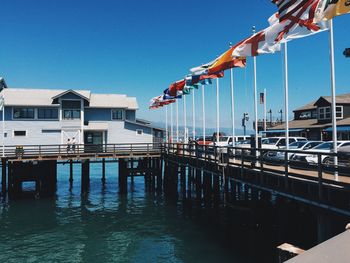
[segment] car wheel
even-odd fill
[[[332,161],[331,158],[327,157],[326,157],[323,162],[326,166],[328,166],[332,165]]]

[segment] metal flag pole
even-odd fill
[[[184,95],[183,98],[183,106],[184,122],[184,143],[188,143],[187,138],[188,140],[187,135],[187,119],[186,104],[186,95]]]
[[[231,67],[230,72],[230,81],[231,99],[231,110],[232,128],[232,146],[235,146],[235,118],[234,101],[234,91],[233,74],[233,70]]]
[[[266,133],[267,127],[267,110],[266,105],[267,107],[267,101],[266,103],[267,96],[266,98],[267,92],[265,88],[264,91],[264,130]]]
[[[195,89],[193,89],[192,92],[192,125],[193,141],[195,141],[196,133],[195,115]]]
[[[1,98],[1,102],[2,118],[2,157],[5,157],[5,140],[4,142],[5,138],[5,104],[4,106],[5,101],[3,95]]]
[[[177,99],[176,102],[176,142],[179,142],[179,112],[178,105],[179,101]]]
[[[284,44],[284,69],[285,93],[285,133],[286,149],[289,150],[289,90],[288,71],[288,46],[286,41]]]
[[[230,82],[231,100],[231,111],[232,129],[232,145],[235,146],[235,115],[234,98],[234,83],[233,72],[233,68],[231,68],[230,71]],[[232,47],[232,43],[230,42],[229,46]]]
[[[220,119],[219,120],[220,116],[219,97],[219,78],[217,78],[216,81],[216,142],[219,143],[219,139]]]
[[[168,110],[166,106],[165,109],[165,113],[166,117],[165,115],[166,119],[165,117],[166,127],[166,143],[168,143]]]
[[[170,126],[171,124],[170,129],[170,142],[173,143],[173,104],[171,104],[170,107]]]
[[[202,122],[203,122],[202,126],[203,142],[205,146],[206,138],[206,131],[205,114],[205,87],[206,86],[202,85]]]
[[[254,122],[255,130],[255,148],[258,148],[258,117],[257,100],[257,71],[256,60],[256,56],[253,56],[254,75],[254,114],[255,124]],[[255,35],[255,26],[253,26],[253,35]],[[257,156],[257,151],[255,151],[255,155]]]
[[[333,19],[329,19],[329,34],[330,52],[331,78],[331,82],[332,108],[332,127],[333,133],[332,132],[333,141],[333,150],[336,155],[337,153],[338,152],[337,145],[337,135],[336,114],[336,91],[335,70],[334,51],[334,47],[333,26]],[[334,166],[337,167],[338,165],[338,157],[336,156],[334,158]],[[338,181],[338,173],[336,170],[334,174],[336,180]]]

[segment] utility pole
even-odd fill
[[[270,116],[270,129],[272,126],[272,112],[271,108],[268,112]]]

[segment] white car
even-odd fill
[[[219,138],[219,142],[214,142],[216,146],[223,147],[233,146],[233,142],[232,138],[234,137],[230,136],[222,136],[220,137]],[[246,140],[250,138],[250,136],[245,136],[241,135],[243,136],[235,136],[235,143],[237,144],[242,141]]]
[[[324,154],[331,153],[333,150],[333,143],[334,142],[330,141],[329,142],[325,142],[313,148],[306,151],[306,153],[300,154],[294,154],[290,159],[294,161],[305,162],[305,161],[309,164],[314,164],[312,165],[318,164],[318,154],[315,153],[326,153]],[[337,149],[339,149],[346,146],[350,146],[350,141],[338,141],[337,144]],[[321,155],[321,163],[325,163],[329,157],[329,156],[325,155]]]
[[[262,142],[262,148],[265,149],[279,149],[286,146],[286,142],[285,137],[272,137],[270,138],[265,138]],[[307,141],[307,139],[303,137],[289,137],[289,144],[300,141]]]
[[[323,143],[322,141],[298,141],[291,143],[289,146],[289,150],[293,150],[304,151],[311,149]],[[267,160],[275,161],[279,161],[284,160],[285,156],[285,152],[272,151],[268,151],[264,156]],[[288,152],[288,159],[292,159],[290,158],[295,154],[292,152]],[[283,147],[279,149],[287,150],[286,149],[286,147]]]

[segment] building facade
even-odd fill
[[[163,137],[163,130],[151,126],[149,122],[138,120],[136,114],[138,107],[136,98],[118,94],[96,94],[86,90],[60,90],[38,89],[14,89],[5,87],[1,90],[0,94],[4,99],[4,144],[13,146],[22,145],[43,145],[66,144],[68,139],[73,140],[78,144],[93,144],[100,145],[122,143],[150,143],[162,141]]]
[[[331,96],[323,96],[316,100],[293,111],[294,113],[294,120],[289,122],[290,134],[292,136],[299,136],[306,137],[310,140],[332,140],[332,125]],[[337,134],[338,140],[350,140],[350,93],[348,94],[338,95],[336,98],[336,108],[337,130]],[[273,127],[266,132],[266,135],[271,136],[283,136],[285,132],[285,124]]]

